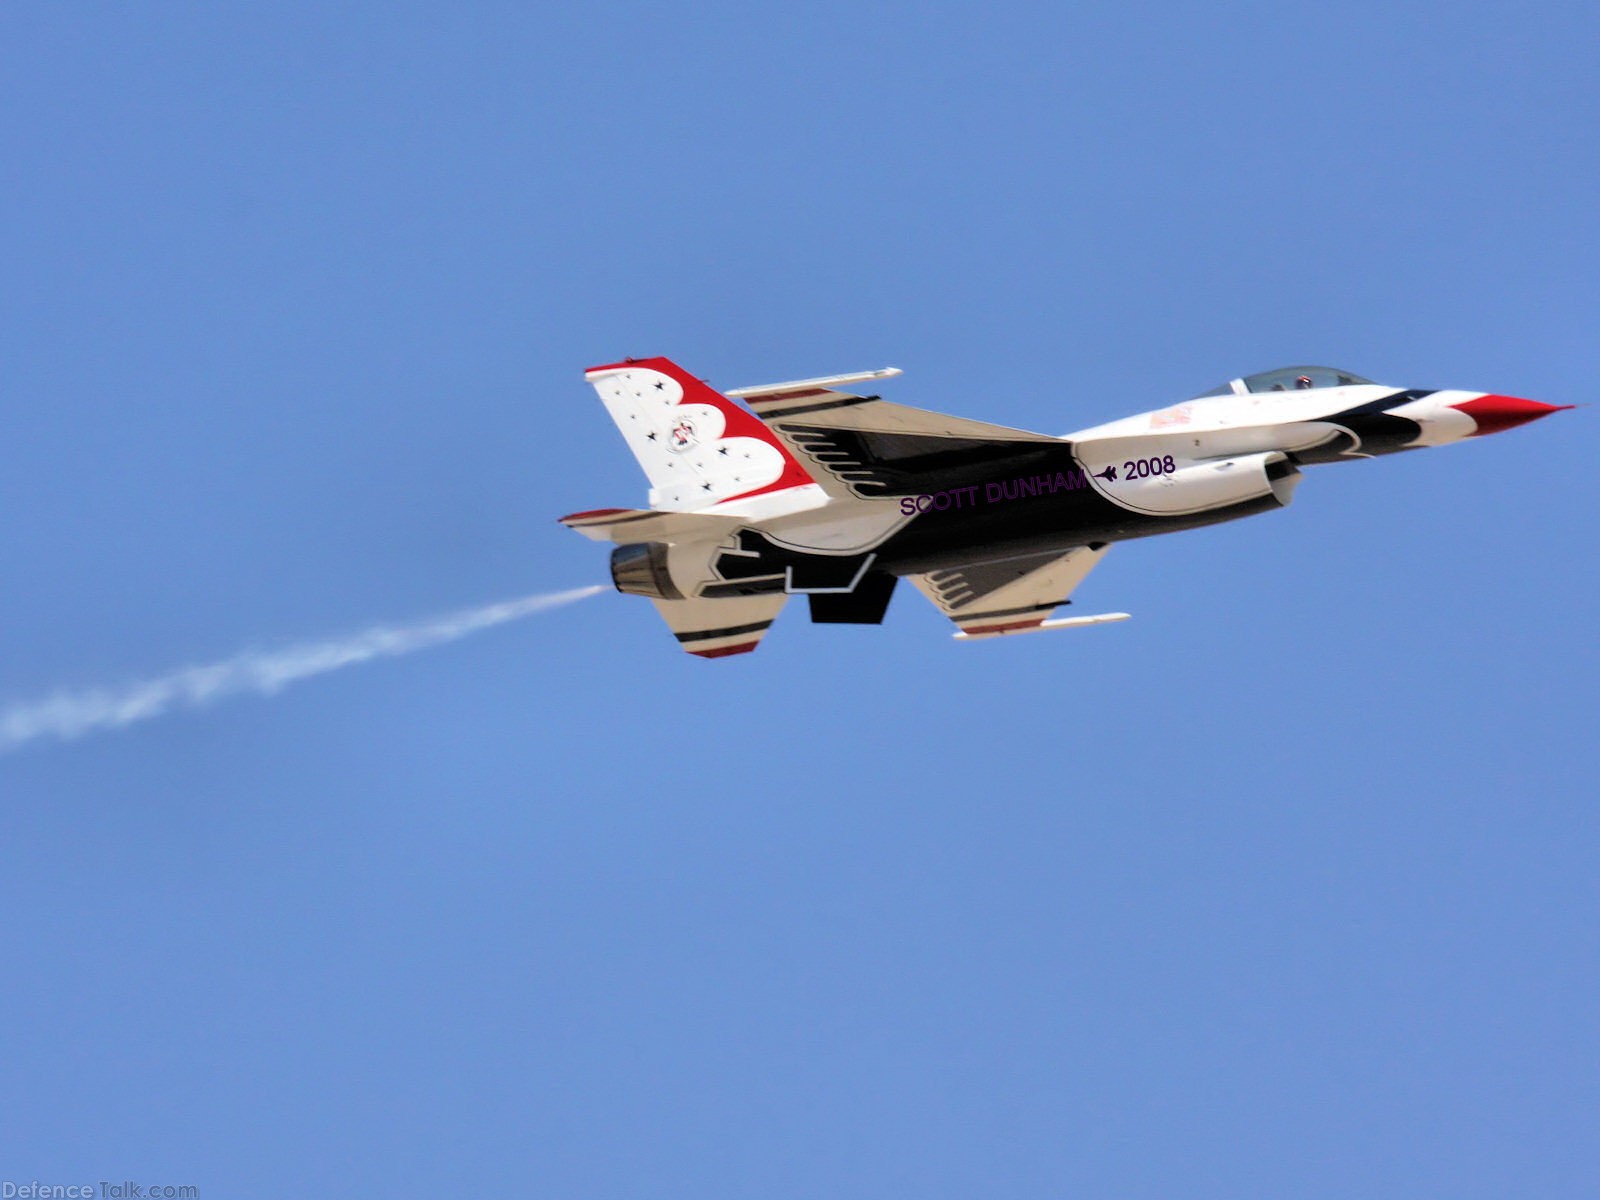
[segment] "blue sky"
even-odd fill
[[[610,594],[440,649],[65,745],[34,744],[0,760],[0,1180],[195,1184],[205,1196],[471,1191],[554,1196],[1591,1196],[1600,1189],[1597,892],[1594,409],[1454,448],[1311,472],[1286,513],[1116,548],[1079,593],[1080,609],[1132,611],[1122,625],[963,647],[908,588],[881,629],[812,627],[791,610],[754,656],[710,664],[681,655],[645,602]],[[665,352],[724,387],[896,364],[890,400],[1056,433],[1175,401],[1238,373],[1324,361],[1400,386],[1492,390],[1564,404],[1597,399],[1600,296],[1600,19],[1591,5],[789,6],[8,6],[0,17],[0,563],[0,699],[128,680],[261,646],[604,580],[604,551],[553,523],[571,510],[642,503],[645,483],[580,376],[587,364]]]

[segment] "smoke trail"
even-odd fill
[[[340,639],[308,643],[271,651],[249,651],[213,664],[185,668],[147,681],[117,687],[58,692],[40,701],[16,703],[0,709],[0,755],[45,736],[69,741],[94,731],[117,728],[161,715],[176,707],[200,708],[240,692],[270,695],[297,681],[375,659],[400,656],[459,639],[478,631],[575,602],[607,590],[599,585],[557,593],[536,595],[466,610],[409,626],[380,626]]]

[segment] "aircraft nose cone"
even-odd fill
[[[1504,395],[1487,394],[1476,399],[1449,407],[1470,415],[1477,425],[1476,433],[1470,436],[1480,436],[1509,429],[1538,419],[1555,412],[1576,407],[1572,405],[1552,405],[1537,401]]]

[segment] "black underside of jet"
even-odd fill
[[[1271,495],[1221,509],[1164,518],[1131,512],[1109,501],[1088,486],[1055,486],[1084,476],[1069,444],[1015,443],[1018,452],[1005,456],[993,454],[995,443],[985,441],[980,462],[950,460],[935,471],[885,470],[857,451],[859,486],[885,501],[939,495],[948,506],[920,513],[874,549],[835,555],[784,544],[773,535],[753,528],[738,531],[735,547],[719,550],[712,563],[719,581],[701,589],[706,598],[781,592],[810,594],[813,620],[822,623],[876,623],[881,621],[898,576],[1031,556],[1050,557],[1076,547],[1146,536],[1223,522],[1278,507]]]

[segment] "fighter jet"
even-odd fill
[[[805,595],[813,623],[879,624],[900,579],[907,579],[956,625],[955,638],[973,640],[1127,619],[1124,612],[1051,620],[1113,543],[1224,522],[1288,506],[1304,468],[1435,446],[1508,429],[1567,408],[1495,393],[1396,389],[1332,367],[1296,366],[1238,378],[1179,404],[1056,437],[908,407],[842,389],[900,375],[896,367],[718,392],[664,357],[594,366],[585,373],[650,481],[649,508],[601,508],[561,517],[561,523],[592,539],[614,543],[610,574],[618,591],[650,598],[684,651],[709,660],[753,651],[791,596]]]

